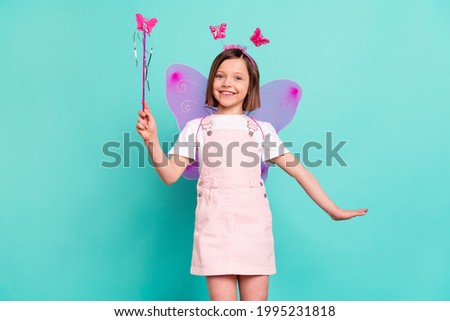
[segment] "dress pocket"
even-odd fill
[[[212,191],[210,186],[205,186],[201,184],[198,184],[197,189],[197,200],[196,215],[198,218],[203,217],[209,212],[210,212],[211,202],[211,195]]]
[[[250,187],[251,192],[253,197],[253,209],[258,216],[263,218],[263,219],[271,222],[272,218],[269,205],[268,197],[266,193],[265,186],[262,180],[258,181],[252,183]]]

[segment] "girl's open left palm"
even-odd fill
[[[331,218],[334,220],[347,220],[352,218],[356,216],[363,216],[369,210],[366,208],[362,209],[352,210],[339,209],[334,213],[330,214]]]

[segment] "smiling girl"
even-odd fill
[[[334,220],[342,220],[364,215],[368,209],[348,210],[340,209],[331,201],[312,174],[287,150],[271,124],[253,119],[245,114],[260,106],[258,66],[244,50],[234,48],[223,51],[213,61],[207,83],[206,104],[218,108],[215,113],[205,118],[194,119],[186,124],[173,148],[169,151],[170,159],[163,152],[158,140],[156,123],[147,105],[144,111],[140,111],[136,128],[146,144],[154,164],[166,164],[154,167],[162,180],[169,185],[176,182],[187,166],[195,160],[200,162],[200,175],[197,185],[197,204],[195,220],[194,243],[191,270],[191,274],[206,276],[210,300],[238,300],[238,292],[241,300],[268,300],[269,275],[276,273],[271,211],[261,174],[260,162],[276,164],[296,180],[311,198]],[[198,144],[198,156],[186,145],[190,137],[195,137]],[[267,136],[271,143],[266,145]],[[257,161],[252,161],[257,154]]]

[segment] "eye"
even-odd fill
[[[241,80],[244,79],[240,76],[236,76],[235,79],[237,80]]]
[[[216,74],[215,78],[219,78],[219,79],[223,78],[223,75],[221,74]]]

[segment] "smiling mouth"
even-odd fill
[[[235,93],[228,91],[220,91],[220,94],[224,95],[229,96],[235,95]]]

